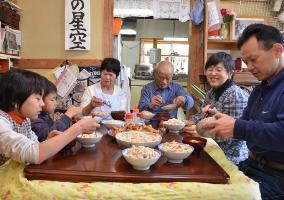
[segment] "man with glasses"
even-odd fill
[[[174,74],[174,68],[171,62],[166,61],[162,61],[158,63],[154,71],[154,80],[146,85],[142,88],[141,95],[138,107],[140,111],[145,110],[155,113],[164,111],[160,107],[170,104],[175,104],[176,108],[170,112],[170,117],[177,118],[177,108],[182,106],[186,109],[190,109],[194,104],[193,98],[178,84],[172,82],[173,72]]]
[[[284,68],[284,50],[283,52],[284,42],[283,37],[279,30],[271,26],[262,24],[254,24],[247,27],[241,36],[238,40],[238,48],[240,49],[242,58],[247,65],[249,71],[262,83],[254,88],[249,98],[247,106],[242,115],[239,119],[235,119],[227,115],[219,113],[215,115],[216,121],[205,124],[203,128],[208,128],[211,135],[226,138],[235,138],[245,140],[250,151],[248,159],[240,163],[239,167],[245,174],[259,183],[261,194],[263,199],[284,199]]]

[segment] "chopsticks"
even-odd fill
[[[111,103],[107,101],[103,101],[103,105],[104,104],[110,108],[112,107]]]
[[[209,111],[209,109],[213,109],[215,107],[211,105],[210,105],[208,109],[204,114],[202,118],[202,119],[207,118],[211,115]]]

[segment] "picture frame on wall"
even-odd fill
[[[248,25],[257,23],[266,24],[267,22],[267,17],[263,16],[237,16],[233,22],[232,25],[232,31],[231,29],[232,34],[232,38],[233,40],[237,40],[244,30]]]

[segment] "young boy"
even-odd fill
[[[55,122],[50,118],[50,114],[53,114],[57,106],[57,89],[55,85],[51,82],[48,80],[46,80],[43,97],[44,105],[42,108],[42,112],[39,114],[38,119],[32,120],[31,123],[32,129],[36,134],[38,137],[38,141],[41,142],[47,139],[48,134],[53,130],[63,131],[67,129],[70,125],[72,121],[72,117],[77,116],[75,115],[81,114],[81,108],[79,107],[73,106],[69,107],[65,113],[59,120]]]

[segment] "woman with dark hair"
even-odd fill
[[[43,142],[39,143],[36,134],[31,129],[31,119],[36,119],[40,113],[44,104],[42,97],[45,82],[45,78],[33,72],[19,69],[11,69],[10,71],[1,76],[0,81],[0,161],[0,165],[4,163],[6,160],[11,159],[23,163],[29,163],[38,164],[49,158],[57,153],[65,146],[77,137],[79,134],[92,132],[99,126],[96,122],[96,119],[84,119],[79,121],[68,129],[62,134],[58,131],[54,131],[49,134],[48,139]]]
[[[97,111],[102,111],[110,113],[112,111],[127,110],[127,93],[125,92],[119,87],[115,83],[116,79],[120,73],[121,70],[120,63],[117,59],[111,58],[105,58],[102,63],[100,68],[101,76],[101,81],[88,87],[84,93],[81,100],[81,106],[83,115],[88,115],[92,112]]]
[[[219,52],[212,55],[207,61],[205,65],[206,75],[209,84],[211,88],[207,93],[204,101],[202,105],[202,109],[195,115],[190,119],[197,123],[202,117],[204,112],[210,108],[214,107],[214,110],[223,113],[225,113],[235,118],[240,117],[245,107],[247,106],[248,94],[235,84],[232,79],[234,74],[234,62],[229,54],[223,52]],[[237,164],[241,161],[247,158],[248,154],[247,146],[245,142],[241,140],[233,139],[226,140],[218,138],[214,138],[226,155],[228,159]],[[193,135],[199,135],[196,131],[195,126],[185,126],[184,131]]]

